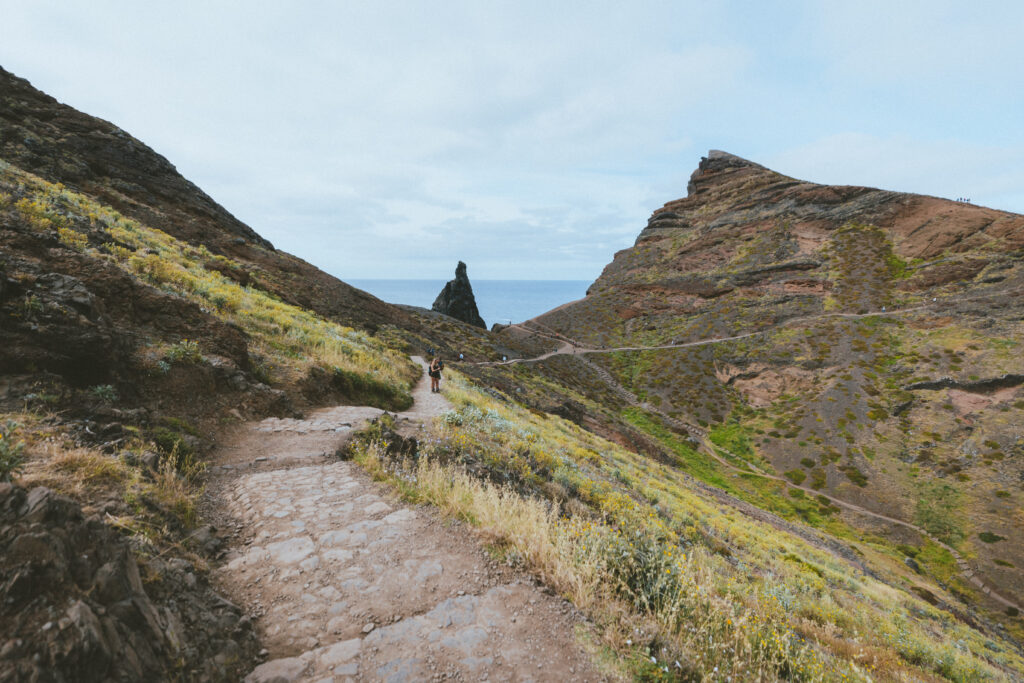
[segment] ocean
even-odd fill
[[[480,314],[489,327],[495,323],[523,322],[563,304],[583,297],[591,282],[570,280],[472,280],[471,284]],[[351,285],[368,292],[389,303],[412,305],[429,309],[445,284],[445,280],[361,279],[345,281]]]

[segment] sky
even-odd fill
[[[184,175],[271,242],[341,278],[450,278],[459,259],[468,263],[470,279],[595,279],[617,250],[631,246],[653,210],[686,194],[686,180],[709,149],[723,149],[799,179],[929,194],[1024,213],[1024,2],[877,1],[559,2],[430,2],[187,2],[0,0],[0,65],[76,109],[113,122],[168,158]]]

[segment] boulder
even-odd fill
[[[432,305],[432,310],[452,317],[471,325],[486,329],[486,324],[479,314],[464,262],[459,261],[456,269],[455,278],[447,283]]]

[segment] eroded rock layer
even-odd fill
[[[1019,348],[1024,331],[1024,215],[937,198],[862,187],[820,185],[791,178],[728,153],[711,150],[691,176],[687,196],[657,208],[631,248],[618,252],[583,298],[539,317],[531,324],[545,334],[558,333],[586,348],[638,350],[588,355],[588,361],[609,373],[634,402],[671,430],[687,423],[691,435],[705,432],[766,471],[880,513],[918,524],[977,559],[978,568],[990,584],[1004,586],[1019,600],[1024,592],[1024,547],[1015,531],[1023,499],[1019,485],[1024,475],[1024,437],[1014,425],[1024,424],[1024,387],[1016,380],[1024,370]],[[836,512],[826,507],[798,512],[813,522]],[[543,372],[564,379],[566,374],[549,362]],[[583,378],[587,368],[579,367],[571,374]]]

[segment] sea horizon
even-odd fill
[[[501,280],[473,279],[471,284],[479,312],[488,327],[496,323],[506,324],[528,320],[564,304],[584,297],[592,280]],[[381,278],[377,279],[348,279],[346,283],[365,291],[389,303],[416,306],[429,309],[448,281],[444,279]]]

